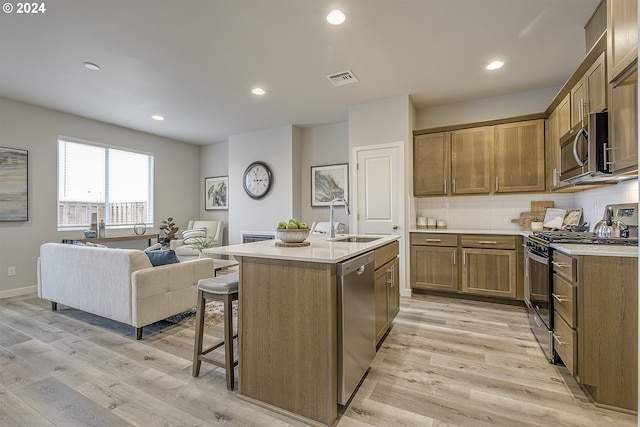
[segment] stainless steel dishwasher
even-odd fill
[[[375,295],[374,272],[374,252],[372,251],[337,264],[338,290],[338,403],[342,405],[346,404],[366,372],[375,356]]]

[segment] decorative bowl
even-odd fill
[[[276,229],[276,237],[280,240],[285,243],[301,243],[306,240],[310,233],[310,229]]]

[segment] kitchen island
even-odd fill
[[[390,258],[397,256],[398,236],[383,236],[370,242],[339,242],[325,236],[313,235],[308,238],[310,245],[303,247],[280,247],[272,240],[215,248],[215,252],[222,255],[233,255],[239,262],[239,316],[238,320],[239,340],[239,397],[248,401],[310,424],[330,426],[336,421],[338,402],[338,332],[339,322],[337,265],[341,262],[375,250],[375,268],[380,268],[390,263]]]

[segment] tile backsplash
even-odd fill
[[[520,230],[519,223],[511,223],[511,219],[519,219],[521,212],[530,212],[531,208],[530,201],[544,201],[553,200],[556,207],[566,209],[583,208],[583,219],[589,222],[591,230],[595,223],[601,219],[606,205],[612,203],[638,203],[638,179],[599,189],[575,193],[543,193],[508,195],[442,197],[416,198],[411,205],[411,227],[415,228],[417,216],[421,216],[443,220],[447,223],[447,228],[464,229],[507,229]]]

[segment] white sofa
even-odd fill
[[[142,327],[195,307],[197,298],[197,284],[199,280],[213,276],[214,263],[213,259],[201,259],[185,262],[153,267],[146,254],[140,250],[91,247],[57,243],[46,243],[41,246],[37,266],[38,296],[51,301],[53,310],[57,309],[58,303],[134,326],[136,330],[136,339],[142,338]]]
[[[222,221],[217,221],[193,220],[188,222],[187,230],[202,228],[206,230],[206,237],[213,237],[213,243],[212,247],[222,246],[224,222]],[[200,254],[198,250],[190,247],[184,244],[184,239],[175,239],[170,241],[170,248],[174,250],[181,261],[190,260],[199,257]]]

